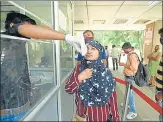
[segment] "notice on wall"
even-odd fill
[[[153,34],[153,30],[154,24],[150,24],[150,25],[146,27],[145,36],[145,40],[144,41],[145,45],[150,45],[152,42]]]
[[[144,56],[143,57],[144,59],[143,60],[145,64],[146,62],[147,64],[148,60],[147,56],[151,53],[152,49],[152,45],[154,33],[153,34],[154,30],[154,23],[153,23],[146,25],[146,28],[144,42],[144,48],[143,52]]]
[[[153,34],[153,27],[148,27],[150,28],[147,28],[146,33],[145,37],[146,35],[146,39],[151,39]]]

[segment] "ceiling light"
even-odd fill
[[[155,5],[161,1],[150,1],[148,4],[149,7],[151,7]]]
[[[150,21],[151,20],[141,19],[137,21],[133,24],[144,24]]]
[[[129,20],[125,19],[116,19],[114,22],[114,24],[123,24],[127,22]]]
[[[105,20],[95,20],[94,19],[93,24],[104,24],[105,22]]]
[[[148,7],[150,5],[155,1],[149,1],[148,3]]]

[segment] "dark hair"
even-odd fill
[[[12,12],[8,13],[5,21],[5,29],[7,30],[10,26],[11,23],[17,24],[20,23],[28,22],[34,25],[36,25],[36,24],[35,20],[34,20],[27,16],[20,13],[16,13],[18,12],[10,11]]]
[[[157,45],[154,47],[158,46],[160,45]]]
[[[163,28],[159,29],[158,33],[160,34],[163,33]]]
[[[112,48],[116,47],[114,46],[116,45],[112,45]]]
[[[127,49],[132,48],[131,44],[129,42],[125,42],[122,46],[122,49]]]
[[[83,33],[83,35],[88,32],[90,32],[93,36],[94,38],[94,34],[93,31],[89,30],[85,30]]]

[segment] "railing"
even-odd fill
[[[137,87],[133,85],[132,84],[132,88],[135,93],[145,102],[143,103],[142,103],[142,111],[139,111],[138,109],[137,113],[140,114],[140,113],[142,114],[144,111],[144,113],[148,113],[150,112],[146,110],[154,111],[152,112],[156,113],[157,111],[158,115],[157,113],[158,116],[155,116],[151,121],[156,120],[154,121],[158,121],[159,120],[159,115],[163,115],[162,107],[159,105],[146,94],[142,92],[142,90]],[[122,111],[120,111],[121,113],[121,121],[126,121],[126,117],[128,106],[128,101],[127,103],[128,99],[127,96],[123,96],[127,98],[125,99],[126,105],[125,107],[125,103],[122,105],[124,105]],[[130,85],[125,81],[119,78],[114,77],[116,78],[115,79],[117,83],[117,84],[121,86],[122,85],[130,87]],[[150,121],[149,120],[151,120],[148,118],[150,118],[149,116],[150,114],[146,116],[140,115],[138,116],[141,118],[140,116],[143,116],[142,119]],[[147,109],[148,105],[152,107]],[[139,100],[139,104],[141,104],[141,103]],[[144,120],[140,120],[138,121],[142,121]],[[120,102],[124,102],[124,101],[122,101]],[[128,90],[130,90],[129,88]],[[125,95],[127,95],[126,93]],[[147,105],[145,104],[149,104]],[[141,105],[138,105],[140,106],[141,106]],[[154,112],[155,110],[156,112]]]

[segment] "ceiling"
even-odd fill
[[[161,1],[156,1],[152,3],[151,1],[75,1],[75,29],[78,30],[84,30],[88,29],[95,30],[141,30],[145,29],[145,25],[158,20],[162,20],[162,5]]]
[[[161,1],[155,1],[154,4],[149,1],[74,1],[74,6],[75,30],[85,30],[89,29],[94,30],[144,30],[147,24],[151,23],[158,20],[162,20],[162,5]],[[40,18],[43,18],[46,22],[51,23],[52,23],[51,14],[51,2],[49,1],[37,1],[33,2],[25,1],[16,1],[14,2],[24,7],[29,10],[35,14]],[[1,22],[5,22],[4,21],[7,11],[13,10],[17,11],[21,11],[21,10],[7,2],[2,2],[3,7],[1,7]],[[68,17],[67,6],[68,1],[59,1],[59,7],[66,17]]]

